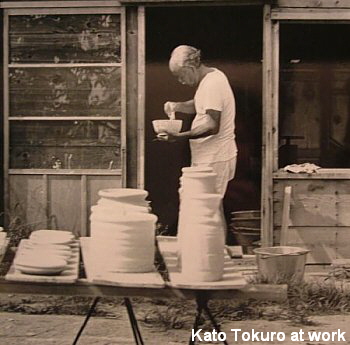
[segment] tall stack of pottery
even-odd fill
[[[221,195],[216,193],[215,185],[216,183],[216,174],[205,167],[206,171],[200,171],[198,167],[192,168],[184,168],[182,178],[181,176],[179,222],[178,230],[179,252],[181,263],[181,271],[182,277],[188,281],[201,282],[217,281],[222,279],[224,264],[224,253],[225,237],[220,214],[220,207],[222,199]]]
[[[157,217],[149,212],[148,202],[144,199],[148,196],[148,192],[144,190],[125,188],[119,189],[107,189],[99,191],[100,198],[97,205],[91,207],[91,253],[94,258],[96,270],[114,272],[148,272],[154,270],[154,262],[155,244],[154,240]]]

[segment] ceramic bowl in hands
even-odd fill
[[[154,130],[157,134],[163,133],[166,132],[172,134],[176,134],[180,132],[182,127],[182,120],[174,120],[168,119],[170,120],[153,120],[152,122]]]

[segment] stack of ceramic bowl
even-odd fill
[[[113,188],[109,189],[104,189],[99,191],[97,195],[101,196],[96,205],[91,207],[91,237],[95,238],[105,234],[104,232],[109,230],[101,230],[99,220],[97,227],[94,219],[102,219],[107,215],[115,215],[117,218],[130,213],[149,213],[150,210],[149,203],[146,199],[148,192],[142,189],[122,188]]]
[[[185,214],[186,210],[189,210],[186,204],[186,200],[190,200],[190,197],[197,194],[210,193],[215,193],[215,189],[216,175],[211,167],[206,166],[196,167],[186,167],[182,168],[182,175],[180,178],[180,186],[179,191],[180,201],[179,218],[177,235],[179,246],[181,242],[181,237],[184,227],[186,223],[186,218]]]
[[[238,244],[242,246],[243,254],[254,254],[253,249],[259,247],[261,236],[261,217],[260,210],[247,210],[241,211],[231,212],[231,222],[229,228],[232,232],[237,240]]]
[[[185,186],[187,193],[190,189],[194,192],[209,192],[215,193],[215,185],[216,175],[212,175],[213,171],[213,168],[208,166],[196,166],[194,167],[186,167],[182,168],[182,175],[180,178],[180,186],[179,190],[180,198],[181,200],[182,191]],[[193,186],[189,187],[194,178],[196,182]]]
[[[179,254],[181,262],[181,273],[184,279],[191,281],[200,282],[217,281],[222,279],[224,260],[224,232],[219,211],[222,199],[221,195],[216,193],[216,174],[212,172],[205,166],[206,171],[199,171],[199,167],[185,168],[182,175],[180,191],[181,191],[178,232],[179,250]]]
[[[20,250],[16,256],[14,263],[16,269],[25,274],[48,275],[56,275],[62,272],[67,266],[73,254],[72,250],[72,246],[74,243],[74,235],[68,231],[46,230],[37,230],[32,233],[27,241],[21,245]]]
[[[100,198],[96,206],[92,206],[91,221],[91,254],[94,258],[95,268],[98,271],[135,273],[148,272],[154,270],[155,238],[155,230],[157,217],[149,212],[149,207],[148,203],[145,199],[148,195],[147,191],[143,190],[127,188],[111,189],[101,190],[99,193]]]

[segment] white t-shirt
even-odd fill
[[[196,115],[191,126],[194,128],[203,121],[206,121],[206,110],[210,109],[222,112],[221,113],[220,128],[218,133],[207,137],[190,140],[190,144],[192,160],[192,164],[218,162],[226,161],[233,158],[237,155],[237,148],[235,140],[235,101],[233,93],[227,78],[224,73],[214,67],[212,72],[207,73],[205,77],[200,82],[194,97]]]

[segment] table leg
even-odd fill
[[[129,318],[129,319],[133,333],[135,342],[136,345],[144,345],[143,339],[142,338],[141,333],[138,326],[137,320],[134,313],[131,302],[129,298],[124,298],[125,306],[126,306]]]
[[[219,324],[218,325],[215,319],[211,313],[210,310],[207,305],[203,307],[203,308],[205,312],[209,318],[211,322],[214,327],[214,328],[218,333],[222,331],[221,330]],[[223,340],[223,342],[225,345],[229,345],[228,344],[226,340]]]
[[[209,300],[205,293],[204,294],[200,293],[197,293],[196,300],[197,308],[197,312],[196,317],[193,328],[194,333],[196,333],[198,329],[200,317],[203,311],[205,312],[208,317],[214,328],[218,333],[222,331],[221,330],[219,324],[217,323],[208,306],[208,302]],[[190,338],[189,345],[194,345],[196,340],[192,340],[192,333],[191,331],[191,336]],[[227,341],[225,340],[222,342],[226,345],[228,345]]]
[[[101,297],[96,297],[91,305],[83,323],[74,340],[72,344],[72,345],[76,345],[77,344],[80,337],[90,318],[100,298]]]
[[[199,327],[199,323],[202,312],[202,307],[201,305],[197,303],[197,310],[195,319],[193,327],[193,333],[196,333]],[[191,337],[190,335],[189,345],[194,345],[195,343],[195,339],[192,339],[192,330],[191,333]]]

